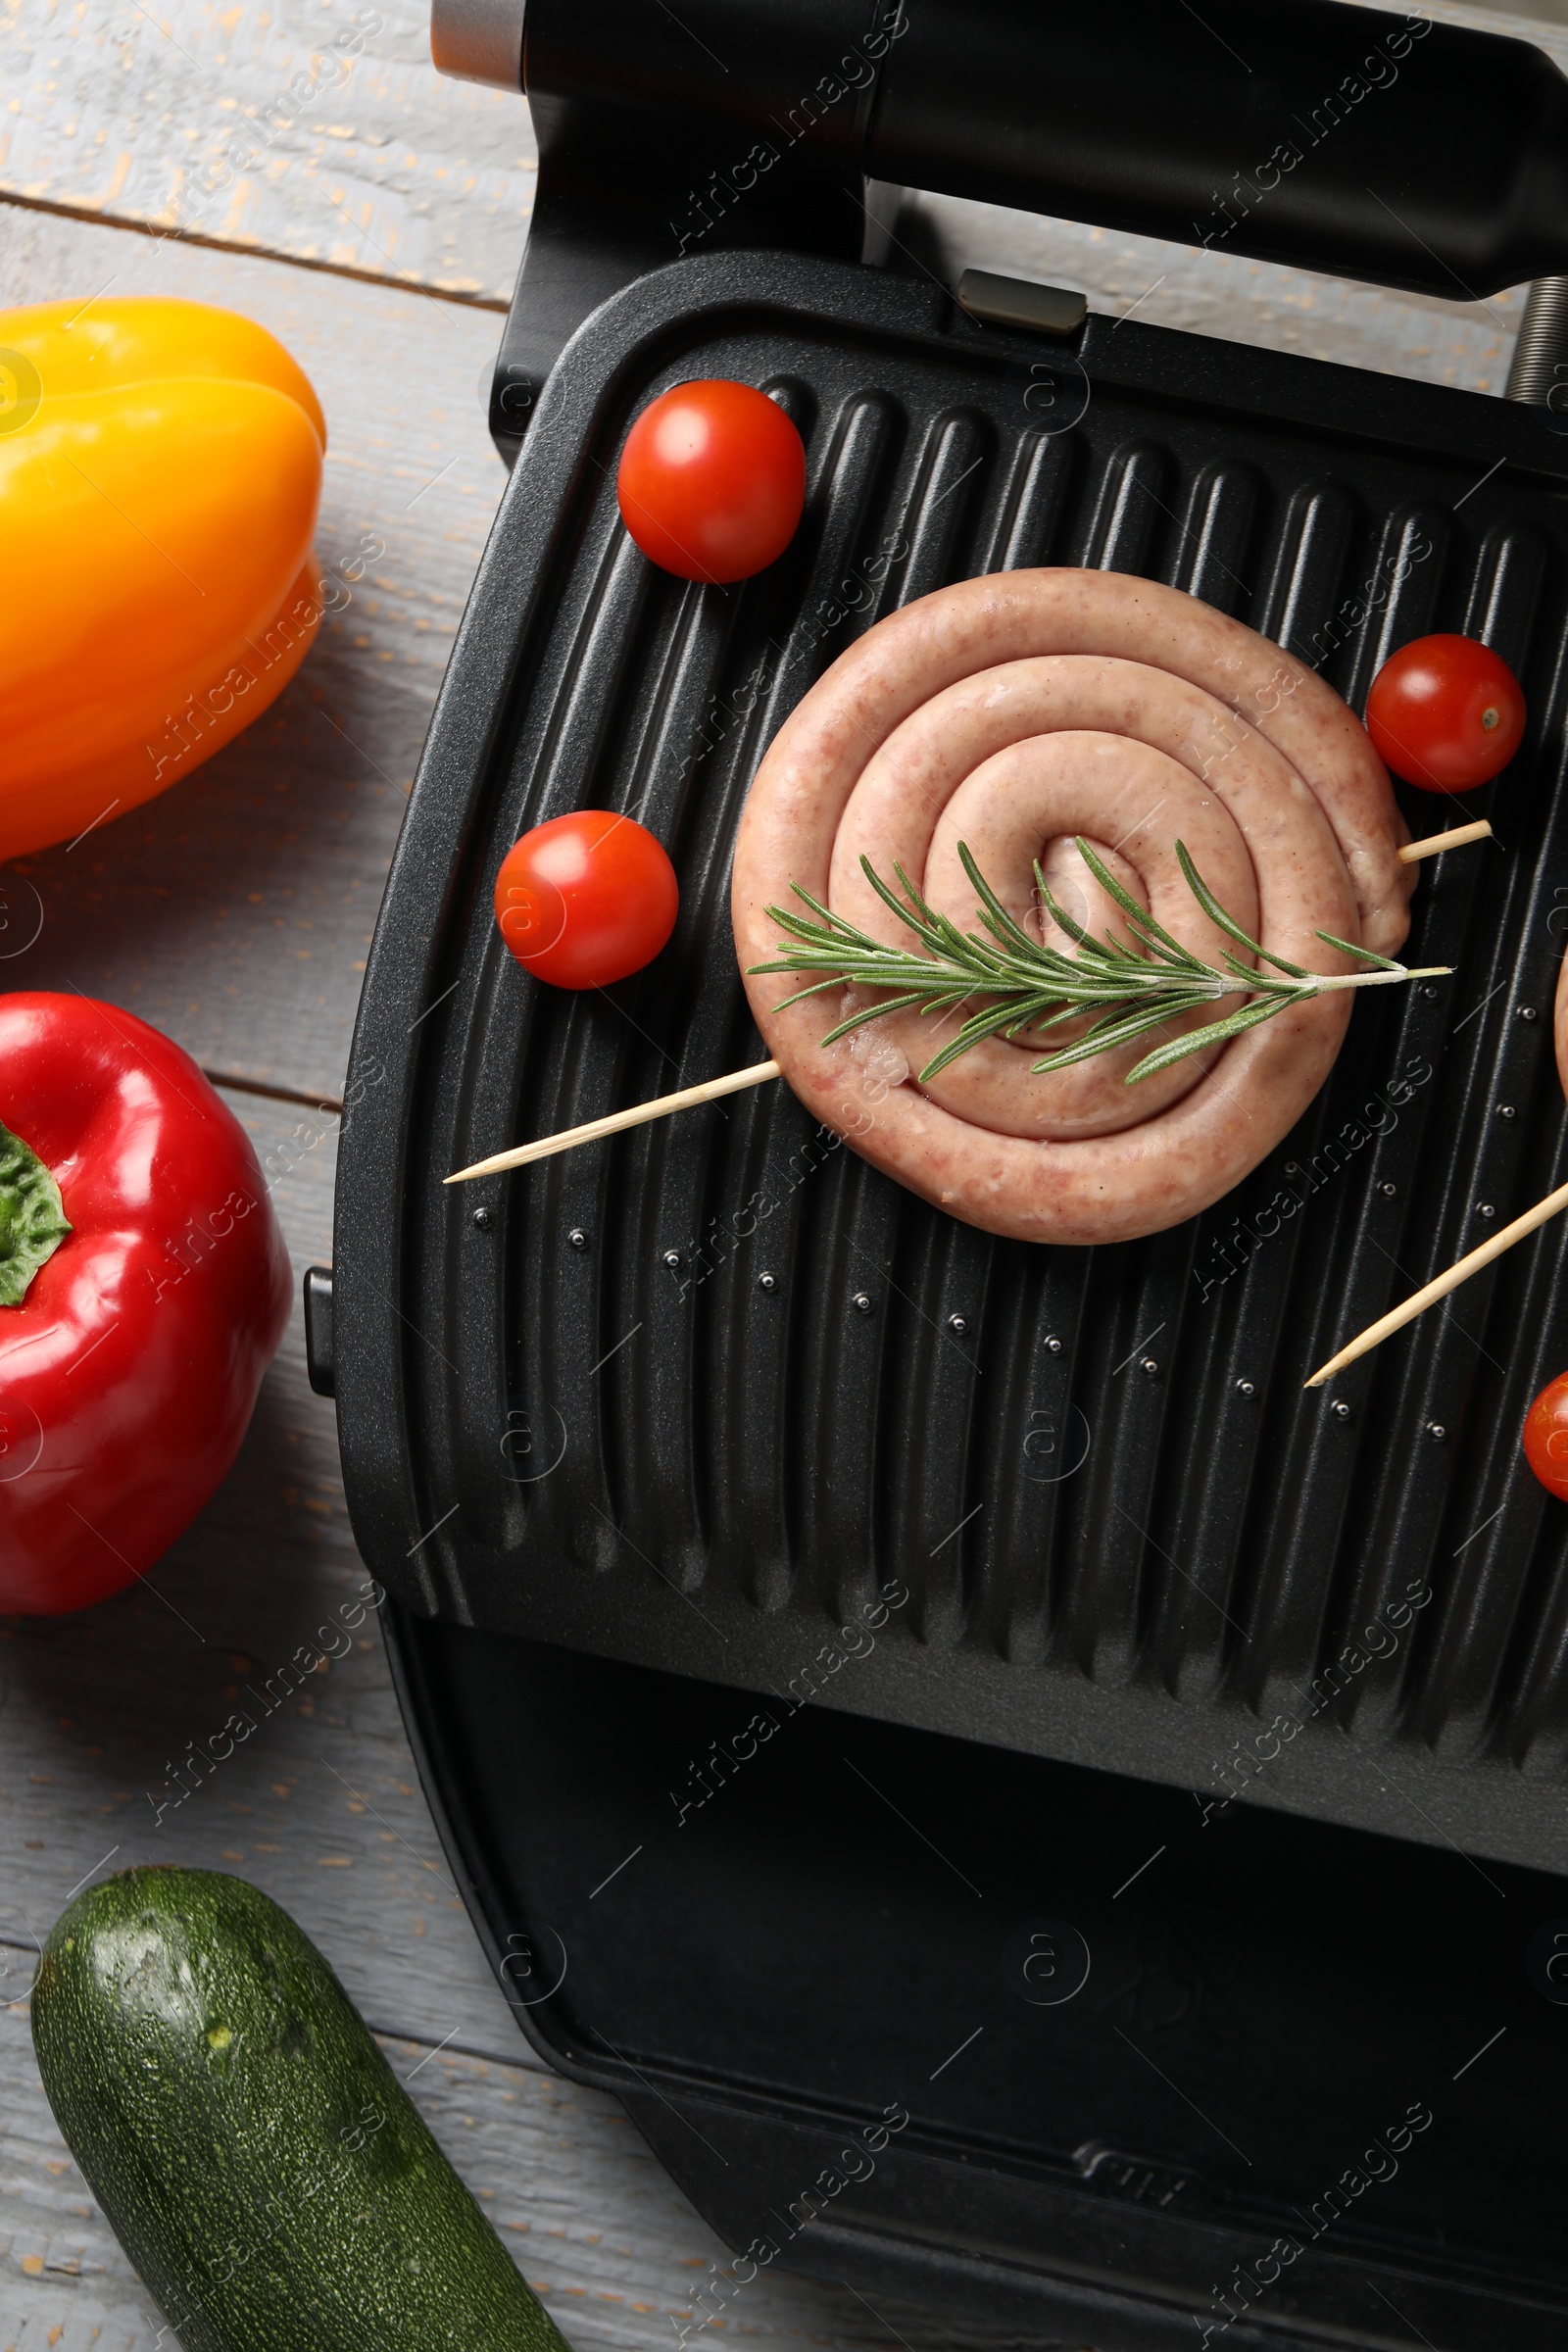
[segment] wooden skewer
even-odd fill
[[[1428,1306],[1441,1299],[1515,1245],[1568,1207],[1568,1184],[1563,1185],[1396,1307],[1383,1316],[1327,1362],[1304,1383],[1306,1390],[1322,1386],[1343,1368],[1379,1345],[1383,1340],[1419,1316]]]
[[[560,1152],[780,1077],[780,1065],[772,1059],[665,1096],[494,1155],[446,1177],[443,1183],[450,1185],[523,1166]]]
[[[1411,842],[1397,851],[1398,861],[1413,863],[1450,849],[1454,849],[1492,836],[1493,828],[1488,820],[1477,820],[1443,833]]]

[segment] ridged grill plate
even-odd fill
[[[497,519],[417,778],[366,982],[341,1157],[335,1276],[339,1418],[355,1531],[373,1570],[417,1610],[1014,1747],[1563,1868],[1568,1515],[1524,1470],[1517,1438],[1528,1400],[1568,1359],[1560,1276],[1568,1227],[1552,1226],[1322,1393],[1300,1383],[1343,1341],[1568,1175],[1549,1010],[1568,916],[1568,807],[1561,792],[1568,451],[1539,411],[1093,317],[1074,345],[975,323],[937,285],[776,256],[710,256],[656,273],[595,315],[549,382]],[[1331,1079],[1299,1127],[1243,1186],[1200,1218],[1143,1243],[1088,1251],[998,1243],[938,1213],[855,1157],[775,1084],[514,1175],[443,1190],[441,1176],[491,1152],[762,1057],[736,970],[726,906],[733,830],[758,758],[809,683],[878,614],[962,576],[1051,562],[1121,568],[1184,588],[1312,661],[1356,707],[1390,650],[1434,627],[1482,634],[1522,675],[1532,714],[1526,750],[1488,794],[1406,800],[1417,832],[1487,812],[1498,840],[1423,868],[1409,956],[1458,967],[1452,982],[1362,998]],[[731,591],[692,588],[648,567],[617,521],[614,462],[632,416],[667,384],[716,373],[776,389],[807,437],[811,487],[798,542],[769,573]],[[605,993],[553,993],[517,970],[490,917],[496,866],[522,828],[582,805],[631,810],[671,848],[683,890],[676,938],[647,974]],[[853,1657],[836,1631],[893,1594],[873,1648]]]

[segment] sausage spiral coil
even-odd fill
[[[889,880],[900,864],[933,906],[965,929],[976,928],[975,895],[957,859],[961,841],[1016,921],[1041,932],[1032,865],[1038,857],[1057,900],[1098,935],[1115,915],[1072,846],[1082,834],[1124,887],[1195,953],[1211,961],[1224,944],[1181,880],[1173,845],[1182,839],[1222,906],[1273,955],[1325,973],[1351,967],[1315,936],[1322,929],[1390,956],[1403,943],[1414,872],[1396,858],[1407,833],[1366,733],[1331,688],[1275,645],[1183,594],[1122,574],[1054,569],[984,577],[933,594],[880,622],[831,667],[787,721],[758,770],[738,835],[731,901],[737,951],[764,1044],[807,1107],[875,1164],[947,1212],[995,1234],[1076,1246],[1137,1238],[1184,1221],[1231,1189],[1288,1133],[1325,1079],[1350,1014],[1349,995],[1318,996],[1227,1043],[1128,1087],[1124,1076],[1151,1041],[1053,1073],[1035,1074],[1043,1041],[988,1039],[920,1088],[913,1075],[940,1046],[944,1028],[914,1013],[893,1014],[829,1048],[820,1039],[843,1013],[824,997],[778,1009],[791,985],[748,971],[780,949],[768,905],[790,905],[797,884],[874,937],[905,948],[908,937],[864,880],[862,855]]]

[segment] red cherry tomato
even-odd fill
[[[1502,659],[1477,641],[1455,634],[1435,634],[1412,642],[1394,655],[1378,672],[1367,701],[1365,725],[1384,763],[1403,780],[1424,790],[1447,793],[1465,792],[1494,777],[1516,754],[1525,731],[1526,708],[1520,685]]]
[[[523,834],[503,860],[494,890],[497,921],[509,950],[525,970],[555,986],[572,989],[603,987],[641,969],[657,956],[671,935],[678,908],[678,885],[671,861],[660,842],[636,820],[607,811],[585,809],[553,819]]]
[[[1531,1471],[1549,1493],[1568,1501],[1568,1372],[1556,1377],[1535,1399],[1527,1414],[1523,1431],[1523,1446]]]
[[[677,576],[711,584],[737,581],[762,570],[784,551],[798,527],[805,500],[806,457],[799,431],[776,403],[747,384],[714,379],[689,382],[660,396],[638,416],[628,436],[617,471],[617,503],[630,537],[653,563]]]

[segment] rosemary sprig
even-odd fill
[[[892,991],[891,996],[838,1023],[823,1039],[824,1046],[897,1010],[948,1013],[977,997],[986,999],[917,1075],[923,1085],[985,1037],[1053,1030],[1088,1011],[1099,1016],[1084,1036],[1033,1065],[1036,1075],[1061,1069],[1125,1045],[1181,1015],[1235,996],[1250,1002],[1157,1048],[1127,1072],[1131,1084],[1271,1019],[1288,1005],[1321,994],[1446,975],[1452,967],[1410,968],[1320,930],[1316,937],[1375,968],[1347,975],[1315,974],[1266,952],[1226,912],[1203,881],[1184,844],[1175,844],[1182,873],[1200,906],[1221,932],[1273,971],[1252,967],[1227,949],[1221,965],[1207,964],[1183,946],[1132,898],[1080,836],[1075,844],[1089,871],[1121,910],[1136,945],[1096,939],[1055,901],[1037,861],[1034,875],[1043,906],[1079,952],[1073,956],[1034,939],[1009,916],[962,842],[957,850],[987,936],[964,931],[931,907],[897,864],[903,902],[862,855],[861,867],[872,887],[925,952],[886,947],[793,885],[812,919],[774,906],[766,910],[794,946],[780,959],[749,967],[754,974],[814,972],[825,975],[786,1000],[778,1009],[846,985]]]

